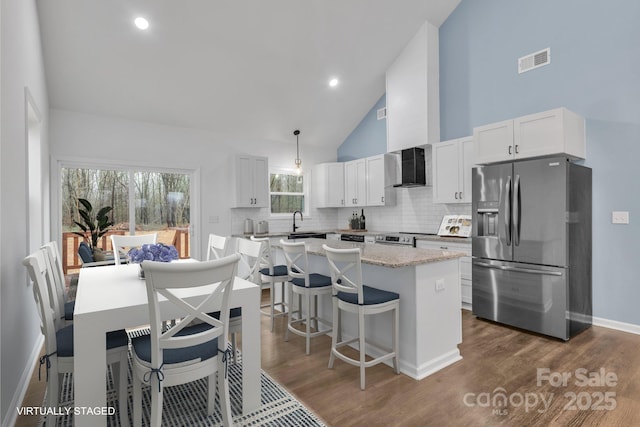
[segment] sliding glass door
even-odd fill
[[[101,168],[63,167],[60,170],[61,194],[61,219],[63,255],[65,270],[73,270],[80,267],[80,262],[77,256],[77,249],[82,238],[74,234],[79,228],[73,221],[82,222],[78,215],[79,198],[87,199],[92,205],[95,212],[106,206],[113,207],[109,217],[114,223],[109,232],[102,240],[98,246],[105,250],[111,250],[109,234],[138,234],[157,233],[159,242],[176,246],[181,258],[189,258],[191,254],[190,246],[191,242],[191,191],[192,179],[190,173],[170,171],[149,171]]]

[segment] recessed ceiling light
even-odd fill
[[[337,78],[332,78],[329,82],[329,86],[332,87],[333,87],[337,86],[339,82]]]
[[[148,29],[149,25],[149,23],[146,18],[141,17],[137,17],[134,22],[137,28],[144,30]]]

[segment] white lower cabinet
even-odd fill
[[[472,291],[471,242],[467,243],[447,242],[431,240],[416,240],[416,247],[420,248],[438,250],[445,250],[465,253],[467,256],[460,258],[461,290],[461,304],[463,308],[470,309],[472,302]]]

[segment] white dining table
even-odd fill
[[[79,427],[86,426],[106,426],[108,411],[106,397],[106,332],[124,328],[134,328],[149,324],[149,311],[145,280],[138,278],[139,264],[124,264],[80,269],[74,314],[74,383],[75,391],[74,424]],[[236,276],[230,300],[231,307],[242,307],[242,406],[244,415],[259,409],[261,398],[260,380],[261,372],[260,329],[260,286]],[[183,297],[199,299],[216,284],[187,290]],[[169,309],[172,304],[167,303],[167,320],[178,313],[172,313]],[[211,306],[211,312],[220,307]]]

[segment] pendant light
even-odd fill
[[[299,153],[299,139],[300,130],[294,130],[293,134],[296,136],[296,157],[295,161],[296,171],[299,176],[302,172],[301,165],[301,161]]]

